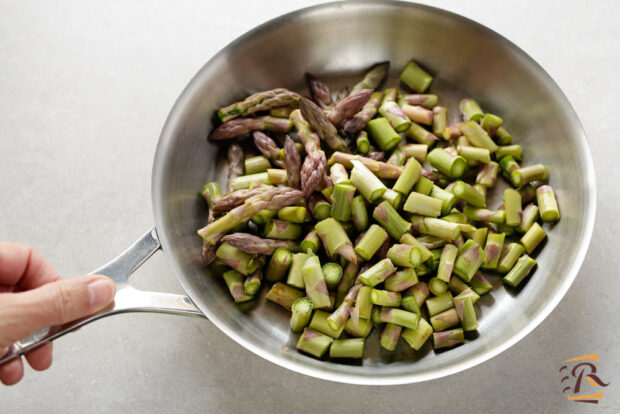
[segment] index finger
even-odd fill
[[[11,286],[16,286],[23,290],[31,290],[47,283],[53,282],[61,279],[60,275],[55,271],[49,262],[38,252],[32,247],[27,245],[5,242],[0,242],[0,285]]]

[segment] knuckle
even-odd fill
[[[52,314],[63,321],[72,319],[74,299],[69,289],[61,285],[56,285],[53,289],[53,299],[51,305],[51,310]]]

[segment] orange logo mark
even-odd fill
[[[591,354],[561,361],[564,363],[558,372],[563,375],[561,382],[564,387],[562,392],[566,394],[567,399],[579,402],[592,403],[597,404],[603,397],[603,390],[597,393],[593,393],[598,387],[607,387],[610,383],[604,383],[596,373],[599,362],[598,354]],[[582,384],[585,380],[594,390],[589,387],[585,390],[582,390]],[[571,377],[575,381],[569,386]],[[587,362],[591,360],[597,363]]]

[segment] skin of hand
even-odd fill
[[[4,355],[12,344],[45,327],[67,323],[90,315],[104,308],[113,301],[116,289],[113,281],[105,276],[99,275],[88,275],[63,280],[43,256],[30,246],[5,242],[0,242],[0,356]],[[50,342],[25,354],[25,358],[33,369],[40,371],[49,368],[52,362],[52,343]],[[24,372],[22,359],[18,357],[8,361],[0,366],[0,381],[6,385],[13,385],[20,381]]]

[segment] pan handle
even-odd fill
[[[144,291],[133,288],[129,283],[129,276],[152,255],[162,247],[154,227],[146,233],[126,250],[107,264],[90,273],[93,274],[103,274],[109,277],[116,283],[117,289],[113,304],[98,313],[85,318],[62,325],[45,328],[17,342],[10,347],[8,353],[0,358],[0,364],[79,328],[87,324],[107,316],[128,312],[152,312],[205,317],[187,296],[165,293]]]

